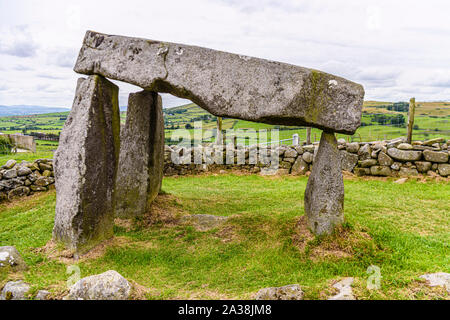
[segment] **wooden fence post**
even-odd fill
[[[223,144],[224,142],[223,143],[222,126],[222,119],[221,117],[217,117],[217,129],[216,144]]]
[[[293,135],[293,145],[299,145],[299,136],[297,133]]]
[[[311,144],[311,127],[308,127],[306,133],[306,144],[309,145]]]
[[[412,140],[412,135],[414,123],[415,106],[416,106],[415,102],[415,98],[411,98],[409,106],[408,121],[408,122],[407,143],[411,144]]]

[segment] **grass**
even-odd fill
[[[115,238],[105,247],[78,262],[82,277],[113,269],[139,285],[140,291],[135,297],[150,299],[251,299],[259,288],[299,283],[304,290],[306,299],[323,299],[333,293],[329,288],[332,281],[349,276],[355,277],[354,291],[359,299],[450,299],[445,290],[428,288],[417,276],[431,272],[450,272],[449,248],[450,238],[450,189],[447,182],[427,182],[409,181],[402,185],[395,184],[390,180],[353,178],[345,180],[346,193],[345,206],[346,223],[341,234],[323,238],[309,238],[299,247],[298,240],[305,232],[298,228],[299,216],[304,215],[303,196],[307,181],[307,177],[268,177],[226,174],[218,176],[212,175],[171,178],[165,178],[163,184],[164,193],[157,198],[150,217],[132,222],[116,221]],[[30,267],[29,271],[17,274],[0,274],[0,284],[12,279],[22,278],[33,285],[33,293],[40,289],[48,289],[58,298],[66,291],[67,266],[74,263],[69,259],[55,258],[46,245],[50,241],[54,215],[55,196],[53,192],[33,196],[20,202],[0,205],[0,245],[16,245]],[[207,232],[200,232],[191,226],[176,224],[176,217],[185,214],[211,214],[231,217],[223,226]],[[380,290],[366,290],[367,268],[371,265],[378,265],[383,276]]]

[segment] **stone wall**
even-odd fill
[[[28,150],[32,152],[36,152],[36,143],[33,136],[29,136],[17,134],[2,134],[5,136],[9,137],[10,140],[12,144],[18,148]]]
[[[450,175],[449,155],[450,151],[450,140],[436,139],[425,141],[416,141],[411,144],[405,143],[404,137],[389,141],[359,142],[348,143],[343,139],[338,140],[338,147],[340,151],[342,163],[342,169],[360,176],[416,176],[420,174],[434,176],[439,175],[445,177]],[[251,156],[251,150],[247,147],[239,151],[245,155],[245,160],[237,164],[238,153],[236,149],[229,152],[235,164],[218,164],[214,160],[214,151],[212,146],[199,147],[204,154],[210,154],[210,156],[203,156],[202,162],[195,155],[195,148],[184,148],[177,146],[165,146],[165,157],[164,174],[167,176],[193,174],[200,172],[213,172],[230,169],[239,170],[251,173],[265,173],[269,165],[264,157],[257,157],[257,164]],[[275,149],[269,151],[275,156],[278,151],[279,163],[277,174],[282,174],[302,175],[311,170],[319,144],[315,143],[311,145],[287,146],[279,146]],[[226,147],[222,149],[224,162],[227,157]],[[171,159],[177,159],[176,155],[180,155],[178,162],[186,164],[179,164]]]
[[[30,195],[36,192],[42,192],[54,188],[53,160],[49,159],[42,159],[32,162],[23,161],[19,164],[14,160],[10,160],[0,168],[0,201],[8,200],[12,200],[19,197]]]

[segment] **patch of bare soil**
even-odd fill
[[[336,230],[334,234],[328,236],[316,237],[307,226],[306,217],[302,216],[298,221],[295,228],[295,232],[292,238],[293,244],[303,253],[310,257],[313,261],[317,261],[325,259],[336,259],[349,258],[354,256],[356,247],[359,251],[363,250],[369,253],[375,250],[379,250],[370,235],[364,231],[360,230],[355,230],[342,226]]]
[[[132,243],[131,239],[124,237],[119,237],[117,236],[112,238],[101,243],[86,253],[80,256],[75,255],[74,251],[66,249],[57,244],[54,240],[50,240],[45,246],[38,248],[34,249],[34,252],[44,254],[49,260],[56,260],[64,264],[72,264],[75,262],[79,262],[96,259],[102,257],[105,253],[107,249],[113,247],[122,247]]]
[[[150,208],[149,213],[144,216],[143,221],[143,226],[148,226],[160,223],[164,224],[166,226],[173,226],[178,225],[181,216],[185,215],[180,202],[176,197],[170,194],[159,194],[153,202]]]
[[[225,226],[213,234],[218,238],[224,243],[227,243],[235,241],[237,239],[236,228],[233,226]]]

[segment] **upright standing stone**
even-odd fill
[[[78,252],[87,251],[101,241],[113,236],[113,209],[114,188],[120,144],[120,118],[118,102],[118,87],[101,76],[94,75],[87,78],[78,80],[77,90],[72,109],[61,133],[58,150],[55,155],[56,201],[56,211],[53,235],[56,240],[65,243],[69,248]]]
[[[116,183],[116,202],[115,211],[117,216],[127,218],[141,215],[148,211],[150,205],[157,195],[160,189],[163,175],[164,153],[164,126],[161,97],[157,93],[148,91],[143,91],[138,93],[130,94],[129,99],[126,124],[121,136],[121,148],[119,160],[119,168]]]
[[[312,171],[310,175],[305,193],[305,212],[307,216],[308,226],[316,235],[331,234],[335,227],[343,223],[344,219],[343,211],[344,195],[344,187],[340,161],[341,161],[336,139],[334,133],[328,133],[323,131],[319,147]]]

